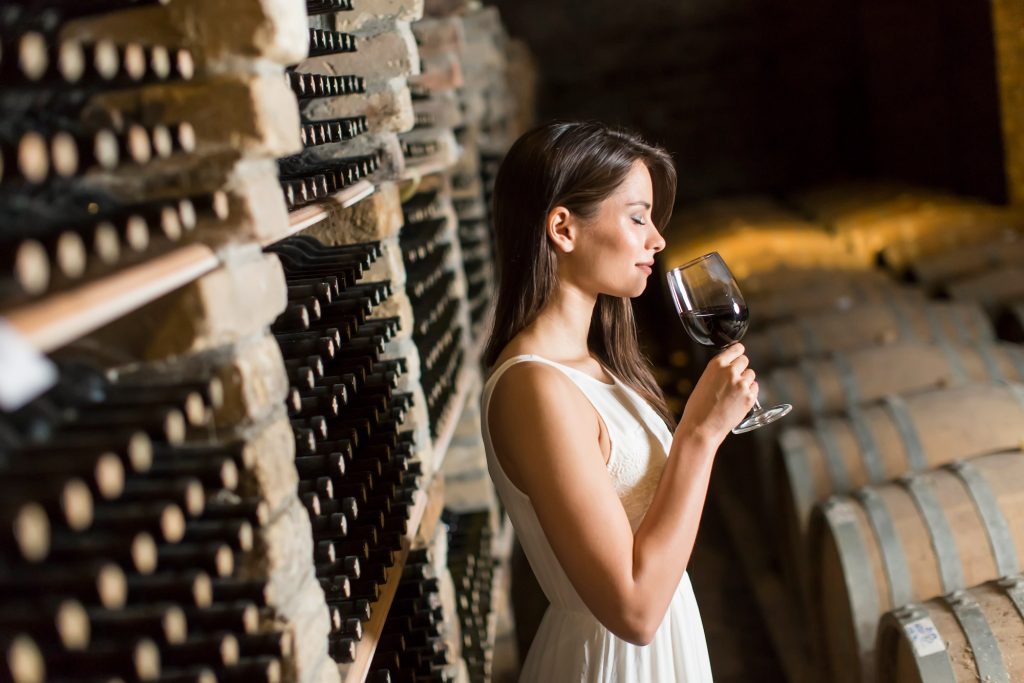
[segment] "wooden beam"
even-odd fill
[[[994,0],[992,4],[993,20],[993,33],[996,53],[997,79],[999,86],[1007,188],[1010,201],[1018,205],[1024,204],[1024,4],[1019,0]]]

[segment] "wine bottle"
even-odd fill
[[[100,641],[131,640],[141,636],[153,640],[157,645],[177,644],[185,642],[189,632],[187,619],[184,611],[176,605],[159,604],[153,605],[127,606],[121,609],[111,610],[91,608],[87,611],[88,625],[93,637]]]

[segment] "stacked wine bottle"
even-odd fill
[[[453,680],[446,674],[450,663],[450,656],[444,642],[442,627],[445,617],[441,600],[439,580],[429,557],[427,548],[410,551],[390,610],[371,664],[371,680],[398,683],[410,683],[424,681],[447,683]]]
[[[326,247],[311,237],[295,236],[269,247],[280,258],[286,274],[290,304],[273,326],[292,384],[288,405],[296,441],[296,465],[300,478],[299,493],[312,522],[316,571],[331,614],[330,654],[339,662],[352,662],[365,621],[369,619],[406,532],[420,472],[411,431],[402,430],[412,395],[394,391],[406,366],[404,359],[385,359],[385,345],[400,330],[397,318],[372,319],[373,311],[391,295],[390,282],[361,282],[362,275],[381,254],[380,243]]]
[[[293,647],[289,635],[272,629],[260,616],[267,599],[265,584],[238,578],[254,541],[254,528],[268,520],[265,504],[238,496],[242,445],[213,441],[212,414],[222,399],[220,383],[109,382],[101,372],[82,364],[63,367],[57,387],[1,421],[2,485],[5,570],[0,580],[0,638],[5,650],[3,679],[21,682],[48,680],[278,681]]]
[[[158,201],[139,202],[109,179],[123,173],[153,168],[196,151],[196,133],[188,120],[164,120],[156,125],[138,110],[121,110],[99,100],[109,94],[194,78],[196,69],[191,51],[177,47],[100,39],[78,41],[62,37],[66,22],[89,15],[143,4],[128,2],[78,3],[49,1],[41,11],[37,3],[9,2],[0,15],[0,37],[5,47],[0,69],[4,85],[0,93],[0,246],[1,261],[0,304],[16,304],[160,253],[187,238],[204,219],[224,221],[228,202],[220,195],[189,197],[165,193]]]
[[[459,322],[460,300],[453,287],[455,275],[449,265],[448,218],[441,209],[439,191],[417,193],[403,204],[404,225],[400,233],[400,242],[408,280],[406,291],[412,304],[415,323],[413,335],[421,360],[421,381],[426,400],[432,435],[436,437],[441,423],[455,395],[457,378],[464,356],[463,329]]]
[[[380,156],[376,152],[368,154],[354,152],[345,145],[370,131],[366,115],[323,118],[311,113],[309,105],[318,100],[359,96],[367,92],[367,79],[354,74],[310,73],[297,70],[298,65],[293,65],[286,71],[286,78],[300,104],[302,152],[279,160],[280,179],[288,208],[294,209],[337,193],[374,174],[380,168]],[[320,27],[333,26],[331,13],[352,11],[350,0],[306,2],[311,25],[309,32],[309,57],[324,57],[357,52],[359,39],[355,35]]]
[[[463,266],[465,271],[469,312],[474,339],[479,337],[484,328],[494,292],[491,230],[482,196],[465,199],[455,199],[454,203],[458,218],[458,236],[462,248]],[[453,180],[454,189],[458,191],[458,175]]]
[[[489,511],[456,513],[446,509],[442,517],[449,529],[448,566],[456,590],[458,611],[462,636],[462,654],[472,681],[490,681],[493,645],[490,635],[494,630],[493,621],[492,594],[494,571],[494,562],[492,550],[492,532]]]

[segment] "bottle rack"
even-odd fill
[[[225,495],[250,517],[258,555],[236,553],[236,567],[247,579],[225,577],[214,582],[221,599],[239,595],[255,602],[275,629],[242,643],[243,668],[214,667],[224,680],[366,681],[405,562],[418,539],[433,536],[444,505],[444,460],[463,408],[480,389],[481,331],[463,322],[463,334],[452,342],[449,396],[418,444],[424,466],[394,564],[388,571],[350,663],[337,667],[337,677],[314,660],[320,622],[282,599],[301,571],[293,558],[310,558],[301,537],[306,515],[295,499],[295,466],[270,443],[291,432],[279,405],[287,390],[286,370],[274,359],[267,329],[284,306],[279,263],[259,251],[303,232],[335,231],[334,244],[364,241],[346,233],[350,214],[382,211],[389,200],[439,186],[445,197],[447,258],[444,263],[460,319],[468,320],[465,275],[448,178],[454,166],[481,154],[477,147],[456,144],[452,126],[433,126],[433,141],[407,135],[416,121],[405,81],[419,69],[414,50],[397,74],[380,70],[389,35],[409,35],[417,3],[406,3],[386,18],[340,3],[309,3],[308,29],[298,36],[291,8],[258,7],[248,0],[232,0],[219,9],[195,0],[169,0],[194,12],[209,12],[210,23],[245,16],[236,34],[197,34],[163,3],[106,2],[98,13],[68,17],[88,56],[112,51],[128,69],[140,53],[156,81],[120,81],[116,93],[97,89],[92,96],[110,110],[150,112],[104,136],[104,128],[88,139],[97,159],[72,169],[63,156],[52,161],[62,183],[110,182],[158,202],[186,199],[173,178],[212,197],[217,219],[195,221],[184,202],[149,218],[149,229],[183,235],[160,249],[41,294],[0,305],[0,314],[37,352],[87,355],[112,343],[105,375],[134,386],[214,376],[225,405],[205,405],[205,427],[188,427],[186,449],[195,435],[215,450],[232,453],[240,481],[237,495],[208,486],[208,514],[223,514]],[[374,154],[379,167],[348,179],[338,191],[317,194],[288,212],[273,159],[343,159]],[[302,98],[289,106],[290,83],[324,89],[335,86],[298,77],[323,61],[350,59],[353,94]],[[385,257],[374,274],[395,278],[395,294],[405,296],[408,290],[396,226],[379,234],[398,258]],[[168,670],[177,674],[186,660],[210,656],[208,644],[167,654]],[[365,107],[370,97],[392,98],[400,111],[389,120],[376,116]],[[176,336],[158,328],[161,321],[191,310],[188,333]],[[280,65],[278,74],[254,76],[236,67],[253,58]],[[215,91],[222,115],[186,117],[202,110]],[[161,118],[151,118],[162,102],[181,97]],[[148,337],[155,324],[158,341],[144,347],[135,336]],[[10,652],[25,654],[14,643],[1,639]],[[118,148],[119,162],[111,161],[110,143]],[[155,35],[166,37],[166,49],[156,44]],[[459,124],[488,128],[484,120]],[[399,310],[404,325],[416,319]],[[267,283],[251,292],[244,283]]]

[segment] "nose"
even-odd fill
[[[648,241],[651,249],[656,253],[661,251],[666,247],[666,242],[660,231],[655,228],[653,231],[653,238]]]

